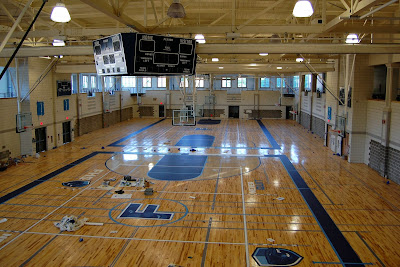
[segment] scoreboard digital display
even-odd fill
[[[98,75],[140,75],[144,76],[173,75],[181,75],[179,74],[191,75],[195,74],[196,60],[196,53],[195,55],[196,44],[195,40],[191,39],[173,37],[138,33],[121,33],[94,41],[93,44],[96,69]]]

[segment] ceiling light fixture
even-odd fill
[[[259,53],[260,56],[267,56],[269,54],[267,53]]]
[[[353,33],[352,33],[348,34],[348,35],[345,42],[348,44],[358,44],[360,42],[357,34]]]
[[[300,57],[298,58],[296,58],[296,62],[300,62],[300,63],[304,61],[304,59]]]
[[[281,67],[277,67],[278,70],[279,68],[279,70],[283,68]]]
[[[196,42],[201,43],[201,44],[206,43],[206,42],[205,38],[203,34],[196,34],[195,37]]]
[[[179,0],[173,0],[173,2],[168,9],[167,14],[168,17],[175,18],[184,18],[186,15],[184,7],[180,4]]]
[[[250,66],[257,66],[257,64],[255,63],[251,63]]]
[[[220,60],[217,58],[212,58],[212,62],[218,62]]]
[[[219,67],[219,69],[224,69],[224,67]]]
[[[55,39],[54,38],[52,45],[55,46],[65,46],[65,42],[63,40]]]
[[[59,22],[63,23],[68,22],[71,20],[70,14],[69,14],[68,10],[63,3],[57,3],[55,7],[53,9],[50,18],[55,22]]]
[[[309,0],[298,0],[293,10],[293,13],[292,13],[294,17],[310,17],[314,12],[312,5]]]

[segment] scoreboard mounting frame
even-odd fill
[[[94,55],[97,75],[126,75],[149,76],[172,75],[194,75],[196,64],[196,41],[191,39],[140,33],[121,33],[99,39],[93,42]]]

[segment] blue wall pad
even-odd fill
[[[292,251],[287,249],[277,248],[265,248],[257,247],[252,256],[259,266],[293,266],[299,264],[303,257],[296,253]]]
[[[197,128],[194,130],[210,130],[212,129],[204,128]]]
[[[290,161],[285,155],[278,155],[282,163],[286,169],[295,185],[310,209],[331,245],[344,266],[364,266],[364,265],[356,253],[336,225],[309,187]],[[275,155],[265,155],[265,157],[278,157]]]
[[[82,187],[86,186],[90,184],[90,181],[76,180],[78,181],[73,181],[62,183],[63,186],[72,187]]]
[[[139,210],[142,208],[143,204],[137,203],[130,203],[123,211],[118,217],[119,218],[126,218],[124,219],[130,218],[143,219],[164,220],[170,220],[174,217],[174,213],[160,212],[157,211],[159,207],[159,205],[154,205],[150,204],[145,206],[144,210]]]
[[[201,175],[207,160],[207,156],[181,155],[165,155],[148,173],[149,177],[160,180],[177,181],[193,179]]]
[[[217,120],[205,119],[201,119],[196,123],[201,124],[210,124],[208,125],[215,124],[220,124],[221,120]]]
[[[177,142],[175,146],[182,146],[201,147],[211,147],[215,139],[215,137],[210,135],[189,135],[183,137]]]
[[[123,142],[136,135],[144,131],[161,122],[165,120],[166,119],[162,119],[158,121],[135,132],[115,142],[107,146],[110,146],[117,147],[122,145],[118,145],[118,144]]]
[[[281,148],[277,142],[276,142],[274,138],[261,121],[262,120],[257,120],[258,123],[264,133],[264,134],[267,138],[269,142],[272,146],[272,148],[277,149],[281,149]]]

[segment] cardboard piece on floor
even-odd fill
[[[114,199],[130,199],[132,196],[132,194],[113,194],[111,198]]]

